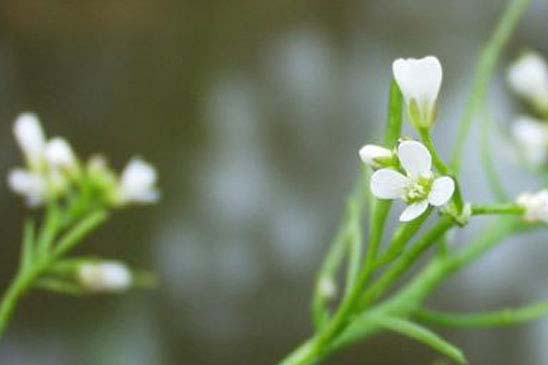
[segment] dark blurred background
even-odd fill
[[[3,175],[21,160],[11,134],[11,123],[19,112],[29,110],[39,113],[49,134],[68,137],[81,156],[103,151],[119,169],[136,152],[158,166],[163,199],[159,205],[120,212],[82,247],[81,252],[126,259],[133,264],[157,272],[162,281],[159,290],[77,299],[35,292],[21,303],[0,348],[0,364],[82,365],[209,364],[273,364],[311,333],[308,309],[314,275],[342,213],[345,198],[359,169],[357,150],[365,141],[378,141],[383,128],[392,59],[433,54],[441,58],[445,72],[436,137],[447,157],[471,80],[475,59],[506,2],[501,0],[337,1],[181,1],[177,0],[59,1],[1,0],[0,6],[0,170]],[[513,240],[450,282],[431,300],[432,307],[460,310],[486,309],[528,302],[548,296],[548,248],[542,236],[530,236],[525,240]],[[464,347],[473,364],[547,364],[548,325],[546,321],[513,329],[442,332],[453,342]],[[339,361],[345,364],[430,364],[438,357],[428,349],[397,336],[383,335],[342,354]],[[16,267],[22,220],[28,212],[2,182],[0,193],[1,238],[0,283],[5,288]],[[525,45],[548,54],[547,27],[548,3],[536,0],[502,58],[505,66]],[[489,201],[473,138],[467,150],[465,193],[470,200]],[[503,127],[519,112],[506,91],[501,67],[492,91],[492,110]],[[496,154],[506,181],[514,192],[540,186],[508,161],[495,141]],[[463,245],[469,235],[461,234]]]

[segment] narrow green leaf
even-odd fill
[[[401,92],[395,80],[393,80],[390,89],[389,107],[388,114],[387,127],[385,135],[385,143],[388,148],[392,148],[396,147],[398,141],[401,135],[402,124],[403,120],[403,97]]]
[[[432,331],[408,320],[390,317],[376,316],[370,319],[383,328],[409,337],[429,346],[435,350],[460,364],[466,364],[467,362],[465,357],[461,350],[448,342]]]
[[[440,312],[423,309],[416,313],[417,319],[423,322],[450,327],[465,328],[487,328],[507,326],[524,323],[535,320],[541,317],[548,315],[548,301],[514,309],[506,309],[489,312],[471,313],[465,314]]]

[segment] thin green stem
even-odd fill
[[[59,241],[58,245],[54,249],[52,253],[49,249],[56,237],[51,232],[57,232],[56,228],[58,221],[56,212],[54,219],[46,219],[46,223],[44,224],[40,242],[44,246],[39,246],[43,250],[38,257],[33,257],[31,262],[23,266],[14,279],[6,291],[0,303],[0,337],[2,336],[6,328],[18,302],[35,283],[36,279],[54,263],[58,259],[69,251],[100,224],[105,221],[107,217],[107,213],[103,211],[99,211],[90,214],[64,236]],[[31,245],[30,236],[28,225],[25,231],[24,246],[27,251]]]
[[[414,220],[406,223],[400,226],[393,236],[389,247],[386,251],[375,263],[375,271],[381,267],[390,263],[400,256],[407,244],[414,236],[431,214],[432,210],[430,207],[426,212]]]
[[[423,142],[431,154],[433,163],[436,168],[441,174],[446,175],[452,175],[452,171],[450,169],[445,163],[439,154],[437,149],[434,143],[429,129],[419,129],[419,133]]]
[[[518,324],[535,320],[548,314],[548,302],[543,302],[515,309],[505,309],[489,312],[467,314],[442,312],[423,309],[416,311],[415,316],[422,322],[449,327],[466,328],[486,328],[506,326]]]
[[[42,266],[34,266],[34,268],[19,272],[6,291],[0,303],[0,337],[2,337],[13,314],[17,303],[22,296],[29,290],[32,285],[33,281],[38,275],[42,269]]]
[[[472,215],[523,215],[525,209],[519,205],[513,204],[500,204],[496,205],[472,205]]]
[[[403,96],[398,86],[397,82],[394,79],[391,84],[390,90],[389,107],[388,114],[387,127],[385,135],[385,144],[387,148],[395,148],[401,135],[401,131],[403,122]]]
[[[445,163],[439,154],[432,139],[432,137],[429,129],[420,129],[419,131],[422,140],[432,156],[433,163],[436,168],[441,174],[446,175],[452,177],[455,183],[455,190],[453,199],[458,212],[462,213],[464,205],[464,200],[462,195],[462,191],[456,175]]]
[[[105,222],[108,217],[108,212],[101,210],[89,214],[84,218],[73,228],[67,233],[61,237],[57,245],[54,249],[51,256],[56,259],[65,254],[72,249],[87,235],[97,228],[101,224]]]
[[[28,269],[31,265],[34,259],[35,239],[34,234],[34,224],[33,220],[29,219],[25,222],[23,237],[23,245],[21,250],[20,261],[20,271],[24,271]]]
[[[418,259],[450,229],[455,225],[451,217],[443,217],[435,226],[422,237],[418,241],[411,249],[407,252],[389,269],[368,289],[364,293],[360,301],[360,309],[364,309],[380,297],[387,290],[405,273],[409,270]]]
[[[452,164],[454,172],[458,174],[460,171],[465,144],[470,131],[473,119],[477,113],[483,108],[485,101],[489,83],[492,78],[495,71],[496,65],[504,47],[508,41],[519,21],[530,4],[532,0],[511,0],[504,13],[499,21],[495,30],[483,51],[476,67],[473,85],[466,109],[460,123],[455,146],[453,152]]]
[[[481,129],[480,127],[480,146],[481,150],[480,152],[482,165],[491,191],[497,201],[502,202],[508,200],[508,194],[505,189],[500,178],[493,160],[490,141],[491,132],[493,123],[487,110],[485,107],[484,111],[483,124]]]
[[[339,229],[331,245],[323,263],[317,275],[315,290],[313,296],[312,305],[313,321],[317,329],[322,327],[329,317],[325,295],[322,290],[324,280],[335,280],[335,275],[348,251],[350,235],[351,222],[359,218],[352,219],[353,209],[353,205],[358,205],[363,210],[367,200],[368,190],[364,188],[364,182],[368,180],[369,172],[366,168],[363,172],[346,204],[345,213]]]

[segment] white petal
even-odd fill
[[[522,206],[526,209],[524,216],[524,219],[529,222],[537,222],[541,221],[547,223],[548,223],[548,190],[542,190],[535,193],[524,193],[519,196],[516,203]]]
[[[391,169],[379,169],[371,176],[371,190],[374,196],[381,199],[395,199],[401,197],[405,194],[405,190],[408,184],[408,178],[398,172]]]
[[[516,93],[524,98],[528,99],[534,103],[544,104],[548,103],[548,66],[542,57],[537,52],[528,52],[522,56],[509,68],[507,76],[508,81],[511,87]]]
[[[414,177],[425,176],[429,176],[431,172],[432,156],[424,145],[416,141],[402,141],[398,148],[398,156],[402,166],[410,176]]]
[[[36,168],[41,162],[46,143],[46,139],[39,120],[35,114],[31,113],[22,113],[16,120],[14,124],[13,131],[17,142],[31,168]]]
[[[46,147],[45,152],[46,160],[52,165],[56,167],[71,168],[76,165],[76,159],[74,155],[73,151],[69,143],[64,139],[59,137],[55,137],[49,141]]]
[[[400,216],[399,220],[402,222],[408,222],[418,217],[424,213],[428,207],[428,202],[425,200],[418,202],[409,205],[403,212]]]
[[[131,286],[133,280],[131,271],[122,263],[115,261],[103,261],[105,262],[93,263],[87,263],[82,265],[79,270],[79,279],[82,286],[91,291],[119,291],[127,289]]]
[[[441,64],[437,58],[433,56],[428,56],[421,59],[397,59],[393,64],[393,71],[394,77],[402,93],[407,104],[414,100],[416,101],[419,107],[424,107],[430,111],[436,100],[442,83],[443,73]]]
[[[435,179],[432,185],[430,195],[429,193],[428,199],[429,203],[434,206],[441,206],[447,203],[451,198],[454,192],[455,188],[455,184],[453,178],[446,176]]]
[[[377,145],[369,144],[362,147],[359,152],[360,157],[362,161],[366,164],[375,168],[378,168],[379,166],[377,159],[388,159],[392,157],[393,153],[388,149]]]
[[[155,187],[155,184],[157,180],[157,174],[155,168],[141,159],[133,158],[124,170],[120,179],[119,192],[121,202],[125,203],[130,202],[152,203],[159,199],[159,194]]]
[[[548,148],[548,126],[543,121],[526,116],[520,116],[512,127],[512,133],[514,138],[518,145],[519,151],[527,161],[529,163],[534,166],[538,166],[545,162]]]
[[[28,205],[31,207],[39,206],[43,203],[47,194],[47,184],[42,176],[22,169],[13,169],[8,175],[8,185],[12,191],[25,197]]]

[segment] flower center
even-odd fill
[[[428,176],[421,176],[415,179],[413,178],[409,178],[409,183],[406,189],[405,195],[404,199],[406,203],[410,204],[425,200],[428,196],[431,190],[432,185],[433,181],[432,177]]]

